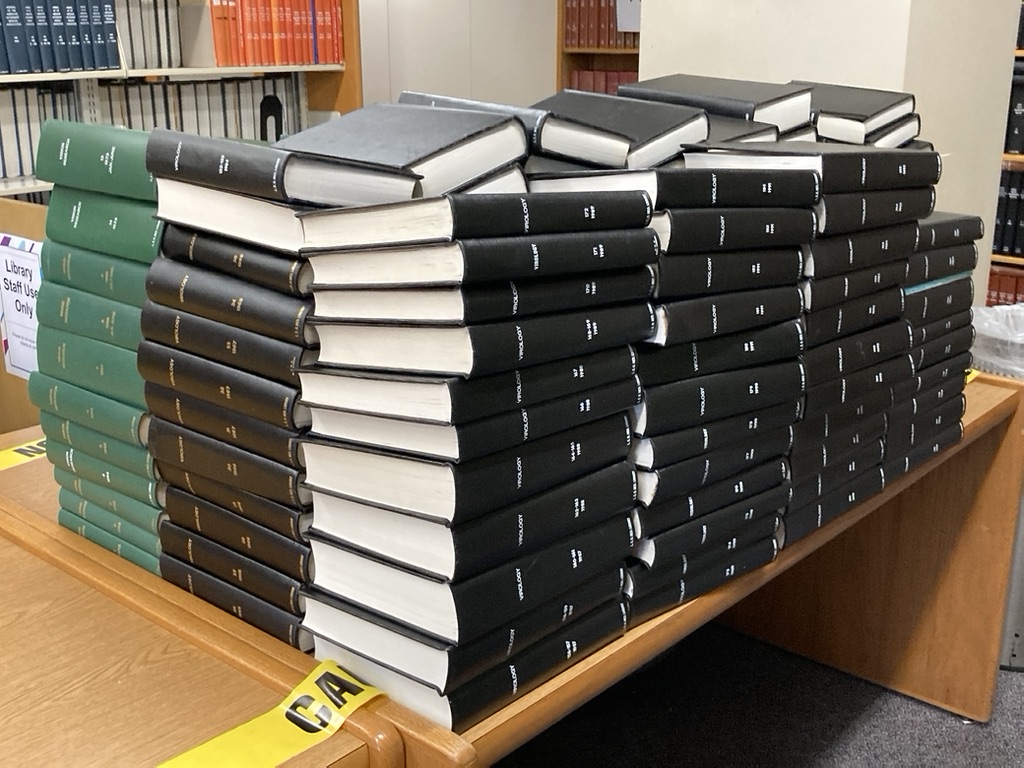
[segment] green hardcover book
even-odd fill
[[[113,466],[102,460],[66,445],[53,438],[48,438],[46,442],[46,452],[48,460],[57,468],[80,476],[87,480],[100,484],[153,506],[160,506],[159,498],[161,491],[159,481],[146,478]]]
[[[81,497],[116,514],[136,526],[154,533],[158,532],[162,509],[156,506],[152,506],[107,487],[91,481],[54,466],[54,479],[62,488],[66,488]]]
[[[70,511],[85,520],[154,556],[160,556],[160,546],[158,534],[136,526],[117,515],[79,496],[66,488],[60,488],[58,496],[60,507]]]
[[[34,370],[28,381],[28,396],[32,403],[42,410],[71,420],[114,438],[140,446],[145,445],[149,421],[149,414],[143,409],[97,393],[63,380]]]
[[[151,263],[158,253],[164,224],[155,218],[156,203],[112,196],[68,187],[56,186],[51,193],[45,224],[45,237],[61,242],[147,264]]]
[[[78,450],[104,460],[116,467],[150,479],[158,479],[154,460],[146,448],[117,440],[66,418],[60,417],[45,411],[40,411],[40,425],[47,438],[57,440]]]
[[[137,352],[41,325],[37,331],[37,368],[42,373],[74,383],[89,390],[144,409],[146,405],[144,397],[144,382],[136,366]]]
[[[141,308],[146,298],[145,282],[149,265],[65,244],[45,238],[40,255],[41,268],[44,280],[74,287],[87,292]]]
[[[63,508],[58,508],[57,519],[59,524],[83,537],[158,576],[160,576],[159,559],[139,548],[102,529],[90,522],[79,517],[72,512]]]
[[[37,317],[39,324],[60,330],[64,330],[92,339],[105,342],[134,352],[142,339],[141,328],[141,309],[136,307],[43,279],[37,298]]]
[[[39,178],[55,184],[148,201],[156,201],[156,189],[153,177],[146,169],[145,156],[149,132],[115,126],[51,119],[43,124],[37,144],[35,175]]]

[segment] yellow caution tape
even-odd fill
[[[324,740],[338,730],[349,715],[382,692],[358,681],[331,660],[321,663],[274,709],[209,740],[186,752],[161,764],[163,768],[216,768],[276,766]]]
[[[9,448],[0,450],[0,470],[4,470],[27,462],[45,456],[45,439],[41,439]]]
[[[965,383],[968,383],[978,376],[981,372],[977,369],[972,369],[968,369],[965,381]]]

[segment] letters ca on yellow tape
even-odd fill
[[[4,470],[39,458],[45,455],[45,439],[40,439],[9,448],[0,450],[0,470]]]
[[[324,740],[337,731],[351,713],[381,693],[378,689],[364,685],[342,669],[335,662],[327,660],[321,663],[274,709],[209,740],[190,750],[161,764],[161,768],[216,768],[276,766]]]

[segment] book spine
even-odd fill
[[[913,284],[923,282],[973,270],[977,266],[978,258],[977,246],[973,243],[969,243],[921,252],[914,255],[910,261],[923,257],[924,261],[924,269],[917,274],[912,276],[908,269],[907,284]]]
[[[744,209],[671,209],[667,211],[671,232],[667,242],[661,244],[663,252],[674,254],[680,254],[751,249],[780,248],[808,243],[814,238],[817,224],[814,212],[809,209],[787,208],[748,208]]]
[[[809,244],[810,257],[805,261],[808,267],[813,266],[813,276],[817,278],[830,276],[874,266],[905,257],[914,250],[918,239],[917,228],[914,223],[908,222],[898,225],[844,235],[817,238]]]
[[[914,293],[908,294],[906,301],[905,316],[914,326],[927,324],[970,309],[973,298],[973,284],[970,278],[956,280]]]
[[[453,235],[456,239],[622,229],[646,227],[650,222],[653,209],[652,201],[645,192],[594,192],[553,195],[542,193],[529,193],[517,195],[489,195],[455,194],[449,196],[453,218]]]
[[[940,249],[968,243],[982,238],[985,232],[984,221],[980,216],[972,215],[963,216],[943,221],[923,221],[918,223],[920,234],[918,250],[933,249]],[[1005,198],[1005,187],[1001,191]]]
[[[902,259],[888,263],[827,278],[816,278],[807,282],[804,287],[807,310],[814,311],[826,308],[888,288],[901,284],[905,281],[908,268],[908,262]]]
[[[463,284],[469,284],[527,277],[547,277],[571,273],[625,269],[657,262],[659,249],[658,237],[651,228],[585,231],[548,235],[542,234],[527,236],[460,240],[464,263]]]
[[[41,45],[41,54],[44,64],[44,70],[48,65],[57,71],[66,72],[71,70],[71,58],[69,48],[67,23],[64,17],[64,6],[60,3],[51,3],[37,6],[37,28]],[[52,48],[49,52],[42,50],[45,37],[43,31],[49,26],[49,43]]]
[[[188,530],[202,535],[226,547],[262,563],[304,583],[309,582],[310,552],[309,545],[286,538],[249,520],[172,485],[167,487],[165,509],[169,521]]]
[[[94,504],[65,488],[59,488],[58,499],[60,506],[101,529],[156,557],[160,554],[160,540],[156,533],[146,528],[140,528],[98,505]],[[154,524],[160,513],[154,514]]]
[[[136,307],[141,307],[145,297],[146,265],[114,256],[65,245],[49,239],[44,239],[40,255],[40,267],[47,280]]]
[[[40,325],[71,333],[133,351],[141,340],[140,310],[136,307],[65,286],[45,279],[39,289],[36,304],[37,319]]]
[[[107,69],[116,68],[120,65],[116,60],[112,61],[108,58],[106,40],[103,25],[103,14],[101,0],[87,0],[84,18],[88,20],[93,46],[93,57],[97,69]]]
[[[657,296],[661,298],[685,297],[794,284],[799,281],[803,273],[803,255],[799,248],[759,251],[755,250],[721,254],[663,255],[659,258]]]
[[[886,431],[885,440],[886,451],[894,455],[908,454],[914,447],[925,443],[937,434],[962,418],[966,404],[966,399],[962,393],[928,411],[911,418],[901,419],[892,419]]]
[[[54,438],[78,451],[84,452],[134,474],[150,479],[156,480],[156,472],[154,463],[146,448],[119,441],[64,418],[42,411],[40,415],[40,425],[45,435]]]
[[[665,303],[658,306],[658,325],[656,342],[668,346],[716,336],[735,333],[800,317],[803,304],[802,292],[795,284],[759,290],[716,295]]]
[[[73,531],[84,538],[110,551],[156,575],[161,575],[159,560],[151,554],[142,550],[112,534],[79,517],[69,510],[59,508],[57,512],[57,521],[63,527]]]
[[[805,396],[804,419],[812,419],[842,406],[861,406],[870,399],[881,398],[887,400],[883,407],[891,405],[892,385],[912,377],[914,372],[913,360],[910,355],[901,355],[878,365],[838,378],[808,389]]]
[[[143,383],[136,367],[136,354],[132,351],[45,326],[39,326],[37,333],[37,358],[39,371],[55,378],[71,381],[95,392],[144,409]]]
[[[299,389],[197,356],[144,340],[138,350],[138,370],[144,380],[172,390],[190,395],[286,429],[295,429],[308,425],[308,416],[304,416],[304,408],[298,405]]]
[[[87,480],[103,485],[152,506],[158,506],[159,482],[123,470],[89,454],[77,451],[53,438],[47,438],[46,451],[48,460],[56,467],[80,476]]]
[[[873,468],[863,473],[832,493],[820,498],[817,502],[800,510],[790,509],[785,515],[785,544],[789,546],[834,519],[857,503],[881,491],[885,483],[885,471],[881,468]]]
[[[192,531],[169,522],[164,522],[160,528],[160,542],[164,553],[190,564],[264,600],[294,615],[302,615],[299,591],[303,582],[287,576],[253,559],[236,552]]]
[[[701,489],[681,498],[675,524],[679,524],[750,497],[788,482],[789,467],[786,460],[774,460],[758,466],[745,472]]]
[[[173,224],[168,224],[165,229],[162,244],[163,255],[176,261],[199,266],[272,290],[294,296],[306,296],[310,294],[308,273],[310,269],[304,260],[286,258],[283,254],[273,252],[237,241],[232,241],[208,234],[189,230]]]
[[[941,384],[952,377],[964,378],[965,371],[970,368],[974,357],[968,352],[956,356],[940,364],[922,369],[914,378],[902,382],[898,382],[893,385],[893,396],[896,401],[908,400],[920,392],[925,391]]]
[[[804,354],[803,358],[808,380],[808,386],[814,386],[830,379],[876,365],[888,359],[910,351],[912,342],[912,328],[906,321],[898,320],[834,342],[818,346]]]
[[[145,397],[151,413],[160,418],[252,452],[276,462],[297,469],[301,467],[300,432],[286,430],[226,409],[200,399],[181,394],[149,382],[145,386]]]
[[[95,43],[93,39],[93,32],[89,14],[89,3],[85,0],[80,0],[74,4],[75,17],[78,29],[78,38],[84,71],[91,71],[103,68],[97,60],[95,54]]]
[[[153,203],[109,196],[98,193],[58,185],[51,193],[46,220],[46,237],[70,245],[148,264],[157,256],[164,223],[156,218],[156,207]]]
[[[646,427],[643,434],[662,434],[790,401],[806,389],[804,367],[799,361],[793,361],[710,375],[645,389]]]
[[[32,2],[22,2],[21,7],[23,30],[27,43],[27,53],[30,64],[30,71],[35,73],[46,71],[43,67],[42,57],[39,44],[39,34],[36,4]],[[44,28],[47,26],[45,18],[45,5],[42,4]],[[51,59],[49,71],[54,71],[53,63]]]
[[[971,324],[973,320],[973,310],[967,310],[935,321],[924,326],[913,328],[913,346],[918,347],[930,342],[935,341],[938,337]],[[930,366],[919,366],[919,368],[932,367]]]
[[[147,300],[142,309],[140,319],[141,336],[171,348],[183,350],[282,383],[297,386],[299,380],[294,368],[302,363],[303,357],[308,351],[302,347],[218,321],[205,318]]]
[[[279,293],[232,277],[164,258],[157,258],[151,266],[146,281],[147,296],[156,303],[287,342],[308,346],[311,340],[306,327],[306,320],[312,309],[312,301]]]
[[[858,475],[880,464],[887,452],[888,432],[885,441],[879,439],[869,442],[844,456],[842,460],[829,465],[813,476],[801,479],[794,485],[789,507],[795,510],[813,504],[819,497],[833,492]]]
[[[115,11],[113,2],[103,0],[100,4],[102,23],[102,38],[104,43],[108,68],[115,69],[121,67]]]
[[[679,208],[739,207],[747,208],[764,207],[791,207],[808,208],[820,201],[820,181],[818,175],[809,171],[772,169],[759,170],[747,169],[740,171],[693,169],[678,171],[658,169],[658,205],[662,209]]]
[[[294,468],[283,465],[234,446],[155,417],[150,423],[148,447],[158,463],[179,466],[190,471],[200,472],[220,482],[241,485],[252,492],[284,504],[297,504],[300,498],[300,485],[305,475]]]
[[[71,491],[84,499],[117,515],[128,522],[151,533],[156,534],[162,514],[162,507],[149,505],[106,486],[101,485],[59,468],[54,468],[54,478],[58,485]]]
[[[824,195],[821,203],[826,214],[819,219],[819,232],[824,235],[833,235],[913,221],[927,216],[934,209],[935,191],[933,187],[890,190],[878,190],[861,193],[835,193]]]
[[[523,320],[468,327],[473,353],[472,375],[478,375],[513,369],[523,365],[536,364],[641,341],[653,333],[655,325],[654,311],[649,303],[597,308],[586,311],[529,318]]]
[[[25,74],[33,71],[29,54],[27,34],[22,13],[23,9],[21,3],[4,3],[2,23],[10,74]]]
[[[164,579],[176,585],[286,643],[296,648],[304,648],[308,643],[304,641],[300,618],[222,580],[210,575],[187,563],[163,554],[160,559],[160,572]]]
[[[111,397],[99,394],[38,371],[33,371],[29,378],[28,393],[31,402],[42,410],[73,421],[121,441],[140,446],[144,444],[144,428],[148,421],[143,407],[131,406]]]
[[[65,120],[48,120],[41,130],[37,153],[37,177],[54,183],[142,201],[156,202],[156,188],[152,177],[145,168],[145,154],[148,134],[144,131],[82,123]]]
[[[806,313],[805,319],[806,342],[808,349],[898,318],[904,313],[904,296],[901,288],[893,287],[828,308]]]
[[[921,369],[938,365],[950,358],[969,351],[972,347],[975,339],[975,331],[973,326],[966,326],[951,332],[932,341],[922,345],[913,352],[916,368]]]

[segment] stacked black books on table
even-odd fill
[[[979,216],[937,211],[920,221],[916,251],[911,255],[903,288],[906,295],[906,317],[912,333],[911,355],[915,366],[915,377],[894,387],[894,404],[890,412],[886,435],[885,470],[887,479],[892,480],[943,449],[959,441],[962,436],[961,420],[966,404],[963,392],[966,371],[972,363],[971,348],[974,338],[972,303],[973,297],[972,270],[976,267],[978,256],[975,242],[984,235],[983,221]]]
[[[794,80],[794,84],[809,86],[811,90],[811,105],[812,117],[819,139],[823,141],[869,145],[887,148],[904,147],[917,140],[921,130],[921,117],[915,112],[916,98],[911,93],[841,84],[813,82]]]

